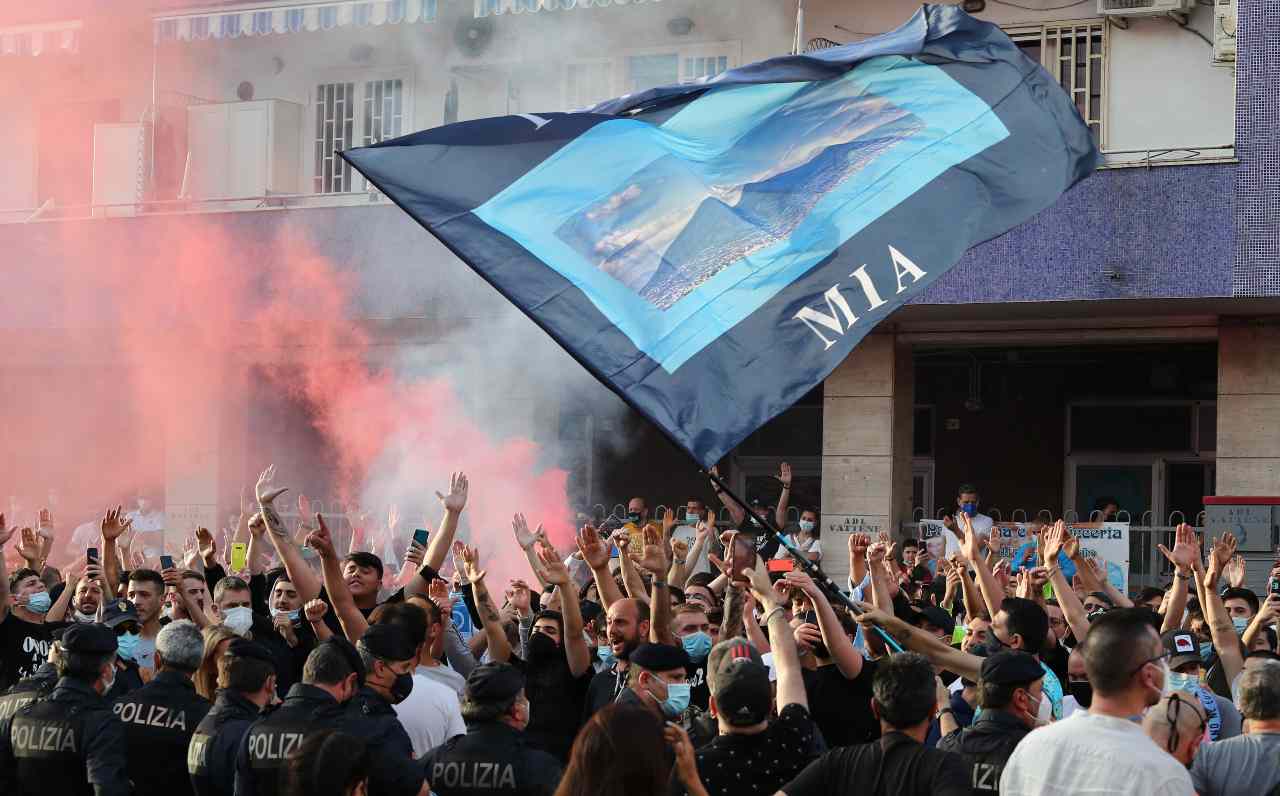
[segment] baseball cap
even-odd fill
[[[1003,650],[983,659],[980,671],[980,681],[1000,685],[1010,685],[1031,683],[1044,677],[1044,671],[1034,657],[1027,653],[1014,650]]]
[[[949,637],[954,631],[955,623],[953,617],[940,607],[929,605],[915,608],[915,613],[912,619],[912,625],[919,625],[922,621],[926,621],[935,626],[943,629]]]
[[[1179,629],[1164,633],[1161,638],[1165,651],[1170,654],[1169,667],[1175,669],[1190,663],[1203,664],[1195,636],[1188,631]]]
[[[745,638],[739,637],[720,642],[710,652],[708,660],[708,682],[719,714],[732,726],[749,726],[758,724],[768,717],[772,700],[768,668],[761,655]]]

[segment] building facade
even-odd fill
[[[1280,153],[1280,5],[1272,0],[1185,2],[1174,14],[1104,14],[1111,0],[987,2],[975,14],[1000,25],[1071,92],[1107,159],[1103,168],[1027,224],[976,248],[928,291],[871,335],[813,394],[745,442],[725,467],[740,490],[770,502],[780,461],[794,465],[797,504],[821,509],[828,570],[843,572],[845,536],[853,530],[892,531],[951,506],[961,483],[978,484],[985,505],[1006,520],[1043,511],[1086,517],[1100,498],[1114,496],[1136,525],[1165,526],[1179,515],[1194,522],[1205,494],[1280,494],[1280,185],[1275,164]],[[67,229],[99,250],[144,247],[151,239],[179,239],[192,218],[254,247],[253,268],[289,255],[280,240],[302,239],[357,278],[356,315],[376,322],[387,348],[429,351],[445,330],[512,310],[331,153],[459,119],[574,108],[653,85],[692,80],[803,46],[815,48],[853,41],[897,26],[916,10],[910,0],[807,0],[800,15],[792,0],[336,0],[144,5],[63,1],[0,18],[0,118],[12,155],[0,164],[0,244],[28,276],[76,253],[66,246]],[[538,441],[581,452],[563,455],[575,504],[609,506],[639,493],[660,504],[709,493],[695,469],[633,417],[599,412],[572,399],[586,387],[567,378],[559,398],[534,407],[512,403]],[[219,511],[245,480],[254,410],[211,418],[204,439],[183,441],[202,450],[203,471],[179,475],[163,441],[154,447],[167,502],[197,518]],[[58,357],[58,332],[42,327],[39,301],[1,297],[13,345],[0,352],[0,371],[15,373]]]

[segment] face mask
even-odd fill
[[[172,619],[173,615],[173,607],[169,604],[165,604],[162,608],[161,615],[166,618]]]
[[[1036,702],[1036,708],[1034,712],[1028,712],[1028,716],[1032,718],[1032,729],[1047,725],[1051,716],[1051,706],[1048,699],[1042,695]]]
[[[96,613],[91,613],[87,614],[77,610],[74,613],[74,618],[77,623],[91,623],[96,622]]]
[[[597,647],[597,654],[599,659],[607,668],[612,667],[616,660],[611,644],[604,644]]]
[[[558,646],[555,641],[544,633],[538,632],[534,632],[529,639],[527,646],[528,656],[530,661],[543,660],[555,655],[558,651]]]
[[[667,683],[668,696],[661,704],[664,715],[670,718],[675,718],[683,714],[690,704],[691,692],[691,686],[686,683],[679,684]]]
[[[102,693],[105,694],[109,692],[114,686],[116,679],[116,671],[114,661],[110,667],[111,673],[111,678],[103,683],[103,689]]]
[[[1199,645],[1199,652],[1202,660],[1207,661],[1213,652],[1213,645],[1211,641],[1202,641]]]
[[[1163,676],[1161,691],[1161,699],[1168,697],[1174,690],[1172,686],[1173,674],[1166,660],[1162,659],[1160,665]]]
[[[706,658],[713,645],[710,635],[701,631],[697,631],[682,638],[681,643],[685,651],[692,660],[701,660]]]
[[[289,611],[284,611],[272,608],[270,611],[273,619],[281,615],[287,616],[293,622],[298,622],[301,615],[301,609],[296,609]]]
[[[1196,691],[1200,682],[1196,675],[1170,671],[1166,676],[1172,691]]]
[[[974,502],[968,502],[961,504],[961,511],[971,518],[977,514],[977,508],[978,504]]]
[[[132,633],[125,633],[117,637],[117,654],[123,660],[135,660],[136,651],[140,641],[140,634]]]
[[[633,523],[638,525],[641,521],[642,517],[640,512],[629,512],[627,516],[629,522]]]
[[[1087,709],[1090,705],[1092,700],[1092,685],[1087,681],[1069,681],[1068,686],[1069,693],[1074,697],[1080,706]]]
[[[41,592],[29,595],[26,607],[31,612],[42,615],[47,613],[51,607],[52,601],[48,592]]]
[[[1238,634],[1242,634],[1248,627],[1251,621],[1250,619],[1243,617],[1232,617],[1232,623],[1237,633]]]
[[[398,704],[404,701],[411,693],[413,689],[413,678],[411,674],[397,674],[389,690],[392,704]]]
[[[238,606],[225,610],[223,617],[223,623],[230,629],[238,635],[243,636],[247,633],[252,625],[253,617],[251,608],[244,606]]]
[[[798,524],[800,531],[807,533],[812,532],[815,526],[815,522],[801,520]]]

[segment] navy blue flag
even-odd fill
[[[953,5],[927,5],[899,30],[855,44],[751,64],[699,82],[658,88],[604,102],[587,112],[524,114],[457,123],[342,153],[355,168],[543,328],[574,357],[706,467],[822,381],[877,324],[947,271],[969,247],[1005,232],[1046,207],[1098,165],[1100,154],[1070,99],[1048,73],[1024,55],[997,26],[975,20]]]

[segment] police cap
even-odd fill
[[[117,642],[115,632],[101,623],[84,623],[70,626],[64,631],[61,642],[63,649],[71,653],[103,654],[115,652],[117,648]]]
[[[274,665],[276,660],[265,647],[255,642],[241,638],[236,638],[231,641],[227,648],[227,654],[239,658],[251,658],[270,663]]]
[[[374,656],[385,661],[399,662],[416,658],[416,652],[408,631],[398,625],[387,623],[376,623],[370,626],[358,642]]]
[[[475,667],[466,680],[466,697],[471,701],[484,704],[505,702],[518,694],[525,686],[525,677],[518,669],[508,663],[489,663]]]
[[[1034,657],[1024,652],[1011,650],[1004,650],[984,658],[980,671],[980,681],[1001,685],[1015,685],[1028,684],[1044,677],[1044,671]]]
[[[687,667],[690,661],[688,655],[682,647],[658,643],[647,643],[639,646],[631,653],[629,660],[631,664],[652,672],[670,671]]]

